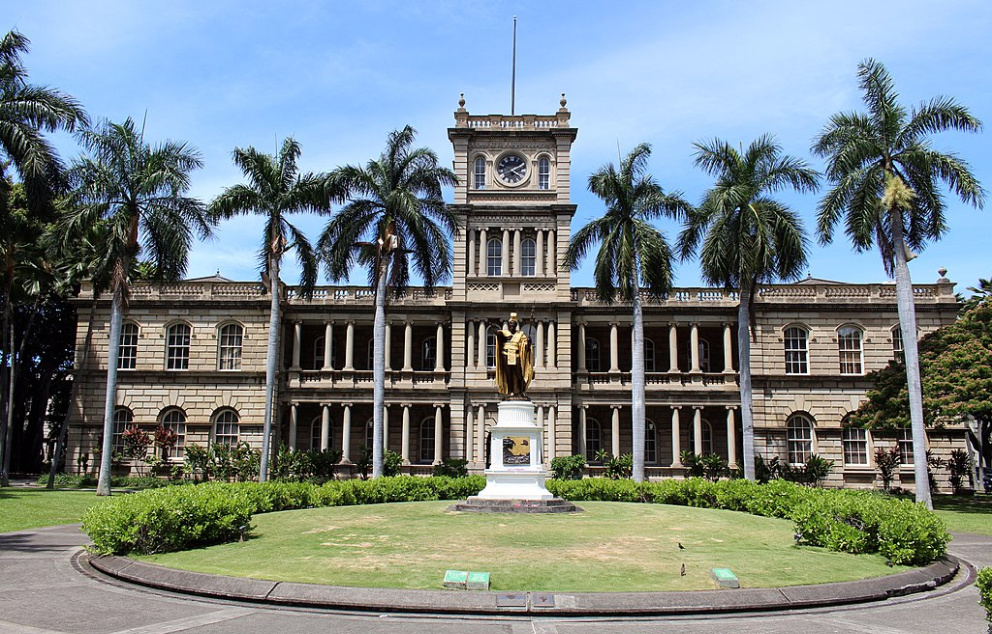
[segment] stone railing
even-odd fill
[[[537,130],[569,127],[569,113],[554,115],[502,115],[498,114],[480,115],[470,115],[466,113],[456,112],[456,127],[464,127],[476,129],[511,130]]]
[[[298,286],[286,287],[285,296],[290,303],[299,304],[347,304],[370,305],[374,304],[375,292],[368,287],[319,287],[315,289],[310,299],[304,298]],[[409,288],[399,296],[390,293],[387,301],[391,304],[408,305],[414,304],[443,306],[446,301],[451,299],[452,292],[450,287],[437,287],[429,293],[422,288]]]
[[[133,284],[130,289],[132,300],[153,301],[157,300],[170,301],[180,300],[187,301],[218,301],[257,300],[266,296],[265,288],[259,282],[188,282],[166,283],[143,282]],[[81,289],[79,297],[83,299],[93,299],[92,285],[86,282]],[[104,293],[101,298],[110,299],[110,294]]]
[[[679,288],[660,296],[654,296],[643,290],[640,293],[641,302],[646,305],[686,304],[721,305],[733,306],[738,302],[738,293],[734,290],[707,288]],[[582,306],[588,306],[607,305],[600,301],[594,288],[571,288],[571,301],[577,302]]]

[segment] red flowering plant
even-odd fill
[[[129,427],[123,432],[122,437],[124,444],[124,452],[127,457],[140,459],[144,458],[147,453],[147,448],[152,442],[151,437],[147,432],[137,427]]]
[[[154,440],[156,447],[160,448],[163,459],[168,458],[171,449],[175,447],[178,439],[178,435],[174,429],[160,425],[155,431]]]

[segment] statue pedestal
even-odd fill
[[[511,400],[499,402],[497,424],[490,430],[490,468],[485,470],[488,485],[476,496],[471,496],[464,502],[451,505],[447,510],[456,511],[492,513],[571,513],[583,510],[570,502],[556,497],[547,490],[545,483],[548,474],[542,467],[542,429],[535,424],[535,408],[530,400]]]

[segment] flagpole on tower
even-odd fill
[[[513,40],[512,63],[511,86],[511,116],[515,114],[515,81],[516,59],[516,41],[517,21],[517,17],[513,16]]]

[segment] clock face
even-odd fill
[[[497,172],[500,178],[507,184],[516,184],[521,182],[527,174],[527,163],[521,156],[514,154],[508,154],[500,159],[497,164]]]

